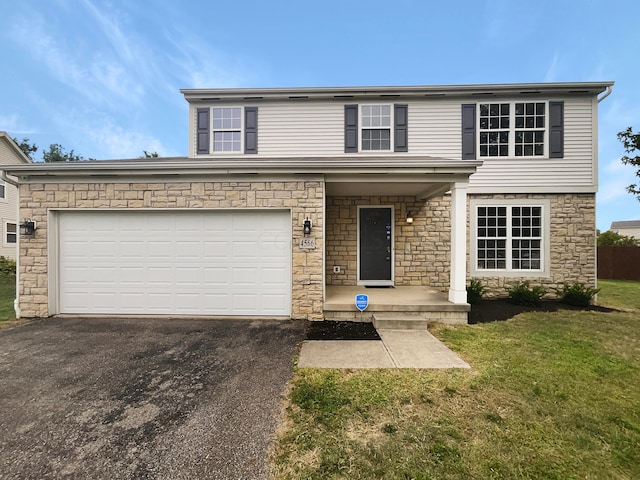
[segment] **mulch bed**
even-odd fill
[[[476,304],[472,305],[469,314],[469,324],[485,323],[495,321],[502,321],[507,320],[523,312],[554,312],[562,309],[567,310],[579,310],[590,311],[611,312],[615,309],[594,305],[587,307],[577,307],[564,304],[556,300],[552,300],[542,301],[538,306],[525,306],[512,304],[505,299],[488,299]]]
[[[323,321],[316,321],[308,322],[306,334],[306,340],[381,340],[372,323],[366,322],[333,321],[328,320]]]

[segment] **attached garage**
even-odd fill
[[[91,209],[87,210],[59,210],[51,212],[52,242],[49,249],[57,255],[50,258],[50,286],[56,294],[50,296],[50,310],[65,314],[119,314],[261,316],[291,316],[291,212],[287,210],[202,210],[115,210]]]

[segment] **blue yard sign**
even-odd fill
[[[369,302],[368,295],[364,294],[359,294],[355,296],[355,305],[357,309],[361,312],[363,312],[368,306]]]

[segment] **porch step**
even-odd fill
[[[426,329],[430,322],[437,322],[449,324],[468,324],[468,312],[464,310],[456,311],[402,312],[374,312],[372,316],[374,325],[377,329]]]
[[[406,313],[382,312],[377,312],[373,314],[373,324],[376,330],[382,329],[403,330],[427,330],[430,320],[421,315],[413,315]]]
[[[433,321],[454,324],[466,324],[470,306],[466,304],[452,304],[444,293],[424,287],[414,286],[398,287],[391,289],[373,289],[365,290],[361,287],[355,286],[332,286],[327,288],[326,300],[324,304],[324,319],[329,320],[368,321],[372,320],[395,322],[396,328],[402,328],[398,322],[406,320],[423,323],[411,323],[410,325],[421,325],[417,328],[425,328],[426,323]],[[369,307],[362,313],[357,310],[354,304],[355,294],[367,293],[369,297]],[[383,328],[395,328],[393,327],[379,327]]]

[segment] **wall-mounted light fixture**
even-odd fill
[[[303,234],[306,236],[310,234],[311,232],[312,224],[311,220],[307,218],[307,219],[304,220],[303,225]]]
[[[24,221],[20,226],[20,233],[21,235],[32,236],[34,233],[36,229],[36,223],[28,218],[24,220]]]
[[[406,217],[406,223],[408,224],[412,224],[414,222],[414,218],[411,213],[412,212],[408,211]]]

